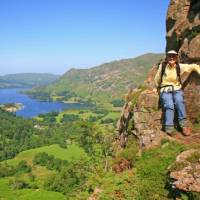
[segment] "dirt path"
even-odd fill
[[[177,133],[176,135],[172,137],[168,136],[168,139],[173,140],[175,140],[187,145],[200,144],[200,133],[194,133],[190,136],[184,136],[180,133]]]

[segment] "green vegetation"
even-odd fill
[[[7,192],[12,196],[12,190],[14,190],[17,195],[17,199],[20,198],[21,190],[27,195],[25,191],[29,191],[24,189],[26,188],[33,189],[29,192],[32,192],[37,189],[44,191],[42,188],[47,188],[45,189],[59,191],[65,193],[69,190],[70,193],[72,188],[72,183],[77,184],[77,180],[79,183],[79,177],[78,177],[74,183],[73,179],[67,179],[68,183],[64,182],[63,186],[66,190],[65,192],[58,190],[58,186],[55,186],[58,184],[60,188],[62,178],[61,174],[66,178],[68,172],[70,176],[79,176],[78,173],[86,167],[91,166],[89,165],[81,164],[80,160],[83,160],[84,157],[87,161],[88,159],[86,154],[84,154],[83,150],[74,145],[70,146],[66,149],[62,149],[57,145],[51,145],[50,147],[48,146],[35,149],[28,150],[20,153],[18,156],[11,160],[5,162],[0,165],[0,173],[2,177],[9,177],[1,180],[10,180],[3,186],[7,188]],[[52,173],[48,173],[48,171],[43,169],[42,172],[38,169],[38,165],[45,166],[47,169],[60,171],[58,174]],[[41,152],[46,151],[48,153],[35,153],[37,152]],[[86,171],[84,171],[84,177],[86,175]],[[53,181],[56,176],[56,182]],[[36,198],[33,192],[33,198]],[[53,184],[53,188],[49,186]],[[4,197],[1,193],[0,197]],[[0,188],[3,187],[0,183]],[[81,177],[83,174],[80,174],[80,179]],[[44,192],[48,194],[47,190]],[[31,165],[27,165],[28,162]],[[57,178],[61,178],[60,180]],[[69,159],[67,160],[63,159]],[[33,170],[33,172],[30,171]]]
[[[131,167],[133,167],[138,159],[139,155],[139,145],[134,137],[130,136],[127,144],[125,149],[124,149],[118,153],[113,161],[115,163],[113,164],[118,163],[119,163],[120,160],[125,159],[130,162]]]
[[[166,186],[167,184],[167,169],[170,164],[174,161],[176,157],[180,152],[184,150],[184,146],[174,142],[170,142],[166,147],[162,148],[160,148],[160,147],[144,153],[141,158],[136,164],[136,172],[137,170],[136,181],[137,182],[136,186],[138,194],[137,193],[138,198],[136,199],[147,199],[151,200],[156,199],[165,200],[163,199],[168,199],[169,191]]]
[[[134,141],[134,139],[132,139],[125,150],[121,153],[113,160],[114,164],[121,158],[125,158],[128,160],[132,160],[132,164],[133,168],[117,174],[111,171],[106,172],[102,171],[98,171],[95,175],[89,177],[86,186],[92,191],[94,191],[94,188],[98,188],[102,190],[98,196],[100,200],[109,199],[123,199],[130,200],[134,199],[139,200],[156,200],[173,199],[172,194],[168,186],[168,167],[175,159],[177,155],[185,149],[184,146],[174,142],[168,142],[165,146],[152,149],[145,152],[140,155],[138,154],[137,145]],[[76,199],[81,199],[76,196],[75,200]]]
[[[117,119],[119,116],[119,112],[110,112],[104,109],[99,109],[95,108],[90,110],[70,110],[59,113],[50,113],[45,115],[41,115],[37,118],[33,120],[29,120],[20,118],[1,110],[0,116],[7,128],[0,123],[2,141],[7,141],[7,137],[12,142],[13,135],[8,133],[12,133],[21,132],[17,140],[15,137],[15,143],[10,143],[10,147],[15,144],[15,148],[10,150],[13,159],[4,158],[0,165],[0,189],[5,190],[0,194],[0,198],[9,199],[29,199],[44,198],[43,193],[47,196],[51,195],[56,199],[75,199],[79,200],[88,199],[94,192],[97,187],[100,191],[98,195],[99,199],[124,199],[131,200],[156,199],[161,200],[173,198],[172,194],[168,187],[168,166],[173,163],[176,157],[185,147],[177,143],[166,140],[162,141],[162,146],[144,152],[140,155],[139,147],[134,137],[130,136],[125,149],[114,156],[112,146],[113,139],[114,125],[109,123],[101,124],[101,120],[110,119]],[[128,161],[129,165],[127,169],[119,174],[113,171],[115,165],[119,165],[120,161]],[[1,152],[6,152],[5,143],[2,143]],[[183,167],[182,165],[171,166],[171,170]],[[27,143],[24,137],[28,137],[31,142]],[[184,194],[186,199],[193,194]],[[17,146],[19,142],[24,149]],[[27,144],[35,144],[39,145],[32,146]],[[27,135],[23,134],[24,129]],[[89,118],[93,122],[88,122]],[[36,124],[38,128],[34,128]]]
[[[62,194],[57,192],[47,191],[43,189],[39,189],[37,190],[33,189],[29,189],[13,190],[9,185],[9,180],[7,179],[0,179],[0,199],[11,200],[37,200],[35,199],[42,200],[47,200],[45,199],[52,200],[65,200],[66,198]]]
[[[196,192],[193,192],[188,195],[189,196],[189,200],[200,200],[200,194]]]
[[[45,166],[48,168],[46,169],[52,170],[56,170],[60,171],[64,166],[68,164],[68,161],[59,159],[54,157],[53,155],[48,155],[47,153],[43,152],[41,153],[36,154],[33,160],[33,163],[37,165]]]
[[[28,173],[32,171],[32,168],[29,166],[25,160],[21,160],[16,166],[9,165],[6,163],[0,163],[0,177],[12,176],[16,174],[24,173]]]
[[[116,99],[110,102],[112,103],[114,107],[122,107],[124,105],[125,101],[122,99]]]
[[[41,115],[37,118],[33,120],[29,120],[18,117],[1,110],[0,115],[2,123],[0,125],[1,130],[0,135],[2,140],[1,153],[3,162],[0,165],[0,174],[6,182],[4,182],[4,186],[9,194],[6,197],[13,198],[14,191],[17,199],[20,199],[23,192],[24,197],[29,190],[33,195],[34,199],[36,194],[33,191],[43,191],[48,194],[48,190],[57,192],[58,191],[71,197],[74,198],[79,190],[85,189],[85,185],[89,177],[96,172],[98,166],[102,171],[107,165],[107,161],[111,155],[111,144],[112,138],[111,136],[112,132],[106,128],[107,124],[102,127],[97,124],[91,123],[83,120],[89,118],[93,115],[105,117],[109,113],[102,110],[95,110],[88,112],[84,110],[80,111],[76,111],[78,118],[76,114],[56,113],[50,113],[46,115]],[[20,133],[18,137],[14,137],[15,133]],[[0,198],[5,198],[6,195],[1,194]],[[10,145],[9,153],[8,150],[8,145]],[[14,157],[13,159],[7,159]],[[52,193],[56,195],[58,193]]]
[[[73,144],[68,146],[67,148],[61,148],[59,145],[55,144],[54,145],[50,145],[37,148],[24,151],[19,153],[14,159],[6,160],[6,163],[12,165],[17,163],[21,160],[25,160],[30,163],[38,153],[46,153],[55,157],[56,158],[69,161],[73,159],[77,159],[85,155],[84,150],[79,147],[78,146]]]
[[[61,119],[62,122],[67,121],[71,121],[71,122],[79,120],[79,116],[78,115],[70,114],[64,114],[62,120]]]
[[[38,146],[40,146],[43,139],[43,143],[45,143],[43,136],[42,135],[40,139],[38,136],[40,132],[33,128],[33,124],[31,120],[25,120],[19,117],[16,117],[12,114],[10,114],[0,109],[0,156],[0,160],[2,160],[14,157],[17,153],[26,149],[31,148]]]
[[[86,180],[89,175],[88,174],[91,170],[89,169],[90,167],[88,160],[83,157],[82,158],[76,161],[70,162],[69,165],[61,170],[60,174],[54,175],[48,178],[45,183],[45,188],[49,190],[56,191],[58,191],[64,194],[71,194],[82,188]]]
[[[39,113],[38,118],[42,118],[42,119],[44,123],[42,123],[48,125],[50,123],[56,122],[56,117],[60,114],[57,112],[51,112],[47,114],[40,114]]]

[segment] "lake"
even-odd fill
[[[20,91],[30,89],[30,88],[11,88],[7,89],[0,89],[0,104],[3,103],[22,103],[24,107],[20,110],[19,109],[16,113],[17,116],[22,116],[28,118],[30,118],[38,115],[41,114],[49,113],[50,112],[55,111],[59,112],[65,109],[76,109],[85,107],[84,104],[77,103],[69,104],[71,103],[53,102],[43,101],[36,99],[32,98],[29,96],[25,94],[20,93]]]

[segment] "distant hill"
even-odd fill
[[[32,91],[32,94],[37,94],[46,96],[50,95],[50,97],[54,96],[58,96],[63,97],[64,100],[70,99],[72,97],[79,97],[87,99],[91,99],[96,101],[101,100],[99,101],[118,98],[116,99],[122,98],[125,93],[127,92],[127,88],[132,87],[137,87],[141,85],[145,79],[147,73],[152,66],[152,65],[157,63],[163,56],[163,54],[153,54],[149,53],[135,58],[127,59],[120,60],[107,63],[88,69],[72,69],[68,71],[62,76],[54,83],[46,87],[37,88],[36,90]]]
[[[47,85],[51,83],[52,83],[57,80],[60,76],[51,74],[30,73],[20,73],[18,74],[12,74],[1,76],[0,77],[0,88],[18,87],[22,87],[26,86],[30,87],[34,87]]]

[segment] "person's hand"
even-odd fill
[[[157,93],[157,88],[154,88],[153,91],[155,93]]]

